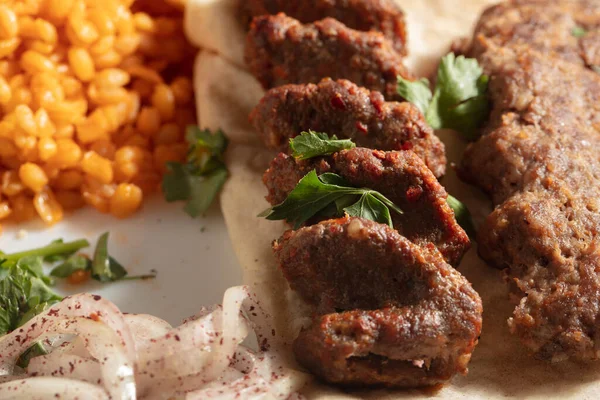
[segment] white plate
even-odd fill
[[[0,240],[0,249],[7,253],[43,246],[58,238],[62,238],[66,241],[87,238],[92,245],[83,251],[91,255],[98,235],[110,231],[109,253],[125,266],[131,275],[143,274],[153,269],[158,271],[157,279],[147,281],[132,281],[104,284],[94,282],[83,285],[62,285],[58,288],[61,293],[92,292],[103,296],[117,304],[123,312],[152,314],[178,325],[183,318],[193,315],[203,306],[221,303],[223,292],[227,288],[241,283],[241,274],[217,201],[204,218],[192,219],[182,211],[183,203],[166,204],[158,194],[146,202],[142,211],[128,219],[120,220],[87,208],[66,216],[64,221],[48,229],[40,220],[17,226],[6,226]],[[27,236],[19,240],[17,232],[22,229],[27,231]]]

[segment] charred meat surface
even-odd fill
[[[420,111],[409,102],[387,102],[379,92],[361,88],[349,81],[325,79],[317,84],[286,85],[272,89],[268,92],[250,115],[250,119],[256,130],[266,145],[270,148],[286,152],[289,146],[289,140],[303,131],[313,130],[351,139],[359,146],[387,150],[412,150],[423,159],[436,177],[444,176],[446,164],[445,149],[443,144],[428,125]]]
[[[552,55],[574,63],[590,66],[600,66],[600,2],[593,0],[574,0],[566,1],[544,0],[513,0],[491,7],[484,12],[476,27],[473,54],[478,55],[487,50],[487,44],[481,45],[477,38],[481,37],[486,38],[498,46],[509,46],[525,44],[533,50]]]
[[[301,332],[294,345],[296,357],[305,367],[328,382],[346,385],[380,385],[392,387],[408,387],[432,385],[448,380],[457,372],[466,373],[468,363],[481,331],[482,307],[480,298],[465,278],[448,264],[433,245],[418,246],[386,225],[358,218],[343,218],[336,220],[330,220],[295,231],[288,231],[274,245],[274,252],[282,270],[292,289],[317,310],[311,326]]]
[[[393,0],[315,0],[301,1],[279,0],[247,0],[241,2],[241,10],[244,20],[248,23],[255,17],[265,15],[273,15],[281,12],[304,23],[311,23],[328,17],[336,19],[352,29],[363,31],[378,31],[383,33],[393,44],[396,50],[402,55],[406,55],[407,34],[403,11]]]
[[[565,53],[541,48],[536,35],[521,35],[519,40],[505,40],[505,33],[535,28],[526,24],[481,30],[476,35],[477,58],[490,78],[490,95],[493,106],[492,116],[482,138],[467,149],[461,169],[462,176],[489,193],[496,207],[479,231],[478,239],[480,255],[491,264],[506,269],[511,281],[522,298],[509,322],[509,327],[537,357],[554,361],[569,359],[592,360],[600,358],[600,155],[600,75]],[[520,4],[537,4],[541,2],[513,2],[484,14],[480,27],[491,24],[488,17],[514,19],[523,15]],[[550,8],[557,4],[582,6],[590,2],[573,1],[545,3]],[[547,18],[545,9],[537,18]]]
[[[393,47],[392,43],[380,32],[363,32],[354,30],[331,18],[304,25],[298,21],[283,14],[276,15],[256,17],[253,21],[246,40],[245,59],[250,71],[266,89],[292,83],[316,83],[327,77],[334,79],[347,79],[360,86],[379,91],[389,100],[402,100],[396,90],[397,76],[413,79],[402,63],[402,57]]]
[[[392,217],[395,229],[414,243],[425,245],[432,243],[437,247],[448,262],[453,265],[458,265],[464,253],[468,250],[470,243],[468,236],[456,221],[454,213],[447,203],[447,193],[421,159],[410,151],[397,151],[387,152],[362,148],[356,148],[335,153],[331,156],[302,161],[298,161],[282,152],[274,159],[262,178],[269,192],[267,199],[273,205],[283,202],[302,177],[315,168],[318,174],[333,172],[340,175],[352,185],[358,187],[366,187],[380,192],[404,211],[402,215],[394,213]]]

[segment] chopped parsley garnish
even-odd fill
[[[573,36],[576,38],[581,38],[587,34],[587,30],[586,29],[582,27],[577,25],[571,31],[572,36]]]
[[[488,116],[489,106],[486,94],[488,83],[488,79],[475,59],[468,59],[463,56],[456,57],[451,53],[442,58],[437,75],[436,86],[432,94],[429,88],[429,83],[425,78],[415,82],[408,81],[398,76],[398,93],[408,101],[414,104],[423,112],[428,123],[435,129],[447,128],[461,132],[466,139],[473,140],[478,137],[478,129]]]
[[[186,205],[184,209],[190,216],[196,217],[207,211],[226,181],[228,174],[224,161],[224,153],[228,144],[227,139],[221,130],[217,130],[214,134],[207,130],[201,130],[197,127],[189,126],[187,132],[187,140],[190,145],[186,163],[172,162],[167,163],[168,173],[163,177],[162,190],[167,202],[185,201]]]
[[[390,213],[390,209],[402,215],[402,211],[391,201],[379,192],[366,188],[359,188],[353,187],[340,176],[333,173],[327,173],[317,176],[316,170],[312,170],[300,180],[284,202],[266,210],[258,216],[272,220],[286,220],[294,225],[295,230],[305,222],[316,215],[326,215],[332,217],[346,214],[371,220],[393,226]]]
[[[356,145],[349,139],[338,139],[334,134],[331,138],[325,133],[321,133],[310,130],[307,132],[303,132],[294,138],[290,139],[290,148],[292,151],[292,156],[299,160],[304,160],[320,156],[329,155],[339,151],[356,147]]]
[[[0,270],[0,336],[10,332],[27,322],[31,318],[62,299],[62,297],[55,293],[44,280],[43,277],[31,271],[34,270],[25,265],[28,261],[16,263],[9,267],[2,266]]]
[[[471,214],[466,205],[454,197],[448,194],[447,202],[449,206],[453,209],[456,219],[459,224],[465,231],[471,239],[475,239],[476,235],[476,229],[475,229]]]
[[[82,249],[89,246],[89,242],[84,239],[68,242],[57,240],[46,246],[30,250],[9,254],[0,253],[0,336],[17,328],[52,305],[62,300],[61,296],[54,292],[51,288],[55,283],[53,278],[67,278],[77,271],[90,271],[92,278],[101,282],[111,282],[119,280],[144,279],[154,277],[154,274],[134,277],[127,277],[127,271],[116,260],[108,255],[108,233],[101,235],[98,241],[93,261],[77,252]],[[43,267],[45,263],[55,263],[62,260],[62,263],[54,268],[48,277],[44,272]]]
[[[146,275],[134,276],[128,276],[128,273],[124,267],[108,253],[108,243],[109,233],[107,232],[100,236],[97,242],[93,258],[88,267],[91,271],[92,278],[101,282],[112,282],[124,280],[142,280],[155,278],[156,274],[154,273]]]

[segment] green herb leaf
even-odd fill
[[[112,279],[112,274],[110,266],[110,262],[108,252],[108,244],[109,232],[106,232],[98,238],[92,262],[92,276],[93,278],[102,282],[111,281]]]
[[[28,366],[31,359],[40,356],[48,354],[48,352],[44,346],[41,342],[37,342],[29,348],[23,353],[19,357],[17,361],[17,365],[22,368],[26,368]]]
[[[115,259],[109,255],[108,248],[109,231],[99,236],[91,265],[91,275],[93,279],[104,283],[125,280],[152,279],[156,277],[156,273],[146,275],[129,277],[126,269]]]
[[[0,282],[0,335],[10,332],[40,312],[47,307],[63,299],[50,289],[44,281],[29,269],[22,267],[30,264],[18,262],[4,270]],[[37,267],[32,268],[35,271]]]
[[[186,165],[176,162],[170,162],[166,163],[167,173],[163,176],[162,189],[166,202],[182,201],[187,200],[190,195],[190,186],[188,178],[190,172],[186,169]]]
[[[389,216],[388,204],[394,204],[377,191],[368,189],[351,187],[339,174],[327,173],[318,176],[314,169],[303,177],[282,203],[262,212],[258,217],[264,217],[270,220],[287,220],[297,229],[310,218],[323,213],[330,216],[335,212],[334,205],[339,213],[341,206],[346,213],[349,207],[352,213],[371,219],[375,218],[380,222],[391,223],[391,219],[385,218],[386,210]],[[356,195],[360,196],[359,201],[368,202],[361,212],[361,204],[350,205],[356,199]],[[374,199],[361,199],[365,194]],[[394,205],[393,209],[400,212],[399,208]]]
[[[447,202],[449,206],[453,209],[456,219],[459,224],[465,231],[471,239],[475,239],[476,235],[476,229],[475,229],[471,214],[467,207],[464,204],[454,197],[448,194]]]
[[[9,254],[4,254],[0,257],[5,260],[5,264],[11,265],[15,263],[19,260],[25,257],[30,256],[48,257],[60,255],[69,255],[84,248],[89,246],[89,242],[84,239],[66,243],[55,241],[46,246],[39,248],[21,252]]]
[[[587,30],[584,28],[580,26],[575,26],[571,31],[572,36],[573,36],[576,38],[581,38],[587,34]]]
[[[215,156],[221,156],[225,151],[228,145],[228,141],[222,130],[218,129],[214,134],[209,129],[201,130],[196,126],[188,126],[186,134],[186,138],[193,150],[206,150]]]
[[[204,176],[190,176],[190,193],[189,200],[184,209],[188,214],[194,218],[207,211],[220,191],[227,179],[228,175],[227,169],[225,167],[216,169]]]
[[[429,107],[433,95],[431,91],[429,81],[425,78],[415,81],[409,81],[398,75],[397,82],[397,91],[404,99],[413,104],[425,115]]]
[[[168,173],[163,177],[162,190],[165,198],[168,202],[179,201],[186,201],[187,203],[184,209],[190,216],[195,217],[205,212],[210,206],[225,182],[228,174],[223,158],[228,143],[227,139],[221,130],[217,130],[214,134],[207,130],[201,130],[196,127],[188,127],[186,138],[190,144],[187,161],[185,164],[174,162],[167,163]]]
[[[67,278],[71,276],[75,271],[82,270],[86,271],[91,269],[92,263],[90,259],[80,254],[76,254],[71,256],[67,259],[61,264],[55,267],[50,273],[51,276],[59,278]]]
[[[112,282],[120,280],[126,276],[127,272],[125,268],[108,254],[108,244],[109,232],[105,232],[98,239],[92,262],[91,270],[92,272],[92,278],[101,282]]]
[[[426,115],[427,122],[435,129],[448,128],[461,132],[467,139],[474,140],[477,136],[477,130],[488,116],[489,106],[486,94],[488,82],[488,77],[484,75],[482,70],[475,59],[468,59],[463,56],[455,57],[452,52],[443,58],[439,67],[435,91]]]
[[[293,157],[299,160],[304,160],[320,156],[329,155],[339,151],[356,147],[356,145],[349,139],[339,140],[335,135],[330,138],[326,133],[321,133],[310,130],[307,132],[303,132],[294,138],[290,139],[290,147]]]
[[[48,263],[52,263],[65,260],[67,258],[72,254],[75,252],[70,253],[54,254],[47,256],[44,257],[43,261]],[[63,241],[62,237],[51,242],[51,244],[53,244],[64,243],[64,239]]]
[[[468,59],[463,56],[455,57],[454,53],[450,53],[442,58],[438,71],[435,90],[432,97],[426,80],[414,82],[407,81],[400,77],[398,79],[398,93],[423,111],[426,119],[430,126],[435,129],[449,128],[458,131],[468,140],[475,140],[478,136],[478,130],[489,114],[489,103],[486,95],[488,83],[488,77],[484,75],[476,59]]]
[[[366,191],[355,204],[344,209],[347,214],[351,216],[367,219],[386,224],[393,228],[393,225],[388,207],[382,202],[370,193]]]

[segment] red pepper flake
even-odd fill
[[[409,150],[413,149],[413,143],[411,142],[405,142],[403,143],[402,144],[402,150]]]
[[[337,93],[331,99],[331,104],[333,108],[342,110],[346,110],[346,105],[343,99],[342,98],[341,94]]]
[[[414,202],[418,201],[423,193],[423,191],[422,187],[418,186],[411,186],[406,192],[406,196],[408,201],[410,202]]]
[[[359,121],[357,121],[355,125],[357,129],[363,133],[363,134],[367,135],[368,133],[368,126],[363,123]]]
[[[89,315],[89,318],[97,322],[101,320],[100,319],[97,313],[94,312]]]

